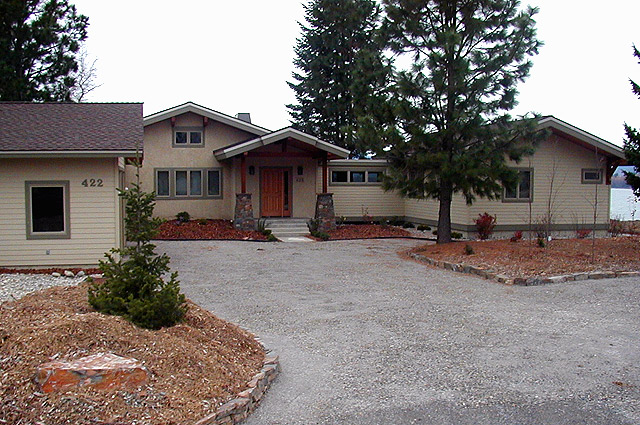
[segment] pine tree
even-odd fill
[[[86,16],[78,14],[74,5],[69,4],[67,0],[1,0],[0,5],[0,101],[69,101],[71,97],[71,90],[77,82],[74,73],[78,70],[77,55],[81,42],[86,39],[88,20]]]
[[[293,63],[299,71],[292,73],[294,82],[287,83],[295,92],[297,103],[287,105],[294,127],[350,150],[353,157],[361,156],[369,151],[379,151],[382,146],[382,139],[391,115],[386,99],[391,66],[382,54],[382,45],[377,35],[380,11],[374,0],[312,0],[305,7],[307,25],[301,24],[302,33],[295,47],[296,58]]]
[[[503,185],[516,185],[517,173],[506,166],[506,159],[516,160],[533,153],[535,118],[513,120],[508,113],[516,104],[517,84],[526,78],[532,65],[529,57],[537,53],[541,43],[536,38],[534,15],[538,10],[530,7],[519,12],[519,0],[422,1],[384,0],[386,17],[383,27],[391,49],[399,54],[411,55],[413,62],[409,70],[397,73],[394,89],[398,104],[396,110],[399,128],[396,141],[390,154],[390,172],[384,188],[398,190],[404,197],[429,198],[439,200],[438,243],[451,242],[451,204],[454,193],[461,193],[469,204],[479,197],[494,199],[501,196]]]
[[[625,123],[624,128],[625,128],[626,138],[624,142],[624,151],[628,164],[634,166],[634,172],[629,172],[625,171],[625,177],[627,182],[632,188],[636,197],[640,199],[640,131],[631,127]],[[630,80],[633,93],[640,98],[640,86],[632,80]],[[640,53],[634,44],[633,49],[634,56],[640,60]]]
[[[88,293],[89,303],[97,310],[103,313],[122,316],[140,327],[155,329],[171,326],[182,320],[186,311],[185,296],[181,294],[176,272],[171,273],[168,264],[170,260],[166,254],[158,255],[154,252],[155,246],[150,241],[156,233],[161,220],[153,217],[155,194],[143,192],[140,187],[139,182],[132,184],[132,189],[119,192],[125,201],[125,232],[128,240],[131,244],[120,249],[113,249],[106,255],[107,261],[100,261],[100,267],[106,281],[102,284],[96,283],[90,287]],[[164,280],[165,274],[169,274],[169,281]]]

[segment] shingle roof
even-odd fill
[[[135,151],[137,146],[142,146],[143,134],[142,103],[42,103],[0,102],[0,152],[41,151]]]

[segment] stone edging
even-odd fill
[[[248,388],[237,394],[235,398],[220,406],[215,413],[211,414],[196,422],[195,425],[233,425],[238,424],[245,420],[256,408],[273,381],[281,370],[278,356],[269,353],[260,340],[256,337],[256,341],[262,346],[265,351],[265,358],[261,369],[247,384]]]
[[[636,277],[640,276],[640,272],[606,271],[586,272],[555,276],[537,276],[510,278],[508,276],[496,273],[491,270],[464,264],[451,263],[432,259],[416,253],[409,253],[409,256],[421,262],[437,267],[452,271],[476,275],[486,279],[490,279],[506,285],[533,286],[545,284],[584,280],[591,279],[601,279],[621,277]]]

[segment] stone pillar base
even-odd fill
[[[334,206],[332,193],[322,193],[317,195],[317,200],[315,214],[315,218],[318,223],[318,232],[328,232],[336,229],[336,223]]]
[[[233,224],[236,229],[247,231],[256,229],[256,222],[253,215],[252,201],[250,193],[238,193],[236,196],[236,200]]]

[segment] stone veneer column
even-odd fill
[[[236,193],[236,199],[235,210],[233,223],[235,228],[241,230],[256,230],[256,225],[253,213],[252,202],[250,193]]]
[[[336,229],[335,213],[332,193],[321,193],[317,195],[317,200],[315,214],[315,218],[318,222],[318,232],[327,232]]]

